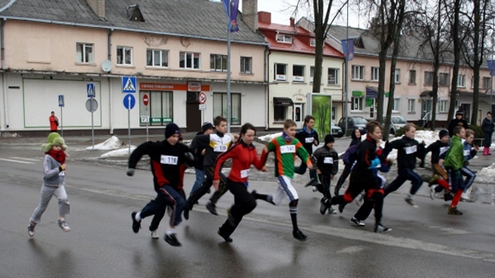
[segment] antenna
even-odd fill
[[[110,60],[104,60],[101,65],[102,70],[105,72],[110,72],[112,68],[112,64]]]

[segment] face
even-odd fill
[[[225,121],[221,121],[219,125],[214,127],[216,128],[216,130],[221,133],[226,133],[227,129],[227,122]]]
[[[461,138],[465,138],[466,137],[465,134],[465,130],[463,127],[457,135],[456,133],[457,136]]]
[[[382,130],[381,128],[377,126],[371,134],[370,132],[370,137],[376,141],[377,141],[381,140],[382,136]]]
[[[208,130],[204,131],[204,134],[209,135],[207,134],[212,134],[214,130],[210,128],[211,129],[206,129]]]
[[[251,129],[248,129],[245,134],[242,134],[241,137],[244,142],[249,145],[250,144],[253,142],[255,135],[255,131]]]
[[[306,124],[306,125],[309,129],[313,129],[314,125],[315,124],[313,119],[310,119]]]
[[[461,119],[462,117],[462,115],[456,115],[457,120],[458,119]]]
[[[442,137],[440,141],[443,143],[448,143],[450,138],[451,137],[447,135],[443,137]]]
[[[334,142],[330,142],[325,145],[329,148],[333,148],[334,146]]]
[[[295,137],[296,131],[296,126],[294,125],[288,128],[284,128],[284,132],[292,139]]]
[[[167,140],[169,144],[173,146],[174,145],[178,142],[179,138],[179,134],[175,134],[171,136],[166,139]]]
[[[356,138],[360,138],[361,137],[361,133],[358,128],[357,130],[356,128],[355,133]]]
[[[474,140],[474,134],[470,134],[472,135],[466,137],[466,141],[468,144],[472,144]]]
[[[486,117],[489,119],[493,118],[492,117],[492,115],[488,113],[487,113]]]
[[[409,138],[414,139],[416,130],[417,129],[413,127],[412,126],[409,130],[405,131],[405,135]]]
[[[62,150],[62,146],[60,145],[53,145],[52,148],[52,150],[57,151],[61,151]]]

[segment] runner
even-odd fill
[[[338,154],[334,148],[333,148],[335,140],[331,134],[327,134],[325,137],[325,145],[319,148],[314,152],[313,157],[315,158],[316,162],[318,178],[320,183],[317,184],[317,190],[323,194],[323,196],[320,202],[320,212],[323,216],[328,208],[329,209],[329,213],[334,214],[337,212],[331,207],[331,197],[330,189],[331,181],[338,172],[338,162],[339,158]]]

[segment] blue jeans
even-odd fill
[[[168,185],[164,185],[157,191],[157,195],[155,199],[148,203],[141,211],[141,218],[146,218],[146,217],[164,212],[166,206],[170,206],[172,213],[171,213],[169,225],[173,227],[177,226],[182,220],[181,215],[184,209],[185,205],[185,201],[181,194],[176,191],[173,187]]]
[[[190,195],[192,195],[194,191],[195,191],[201,186],[205,179],[205,174],[204,170],[203,170],[196,168],[195,167],[196,178],[195,182],[190,192]]]

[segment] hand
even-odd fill
[[[217,189],[218,191],[220,180],[214,180],[212,186],[213,184],[213,186],[216,192]]]
[[[317,174],[322,174],[320,169],[317,169]]]
[[[440,159],[438,163],[440,167],[441,165],[443,168],[444,163],[444,159]]]
[[[312,165],[307,165],[308,169],[312,170],[316,168],[311,164]]]
[[[206,148],[205,150],[204,148],[201,152],[201,155],[205,155]]]
[[[479,146],[475,145],[474,148],[477,152],[479,150]]]
[[[234,138],[234,142],[237,142],[239,138],[239,135],[238,134],[234,134],[233,136]]]
[[[127,174],[129,176],[133,176],[135,172],[135,169],[131,168],[128,168],[127,171],[126,175]]]
[[[265,172],[268,172],[268,170],[266,166],[262,166],[264,167],[259,171]]]
[[[60,166],[63,172],[64,171],[66,170],[66,164],[65,163]]]

